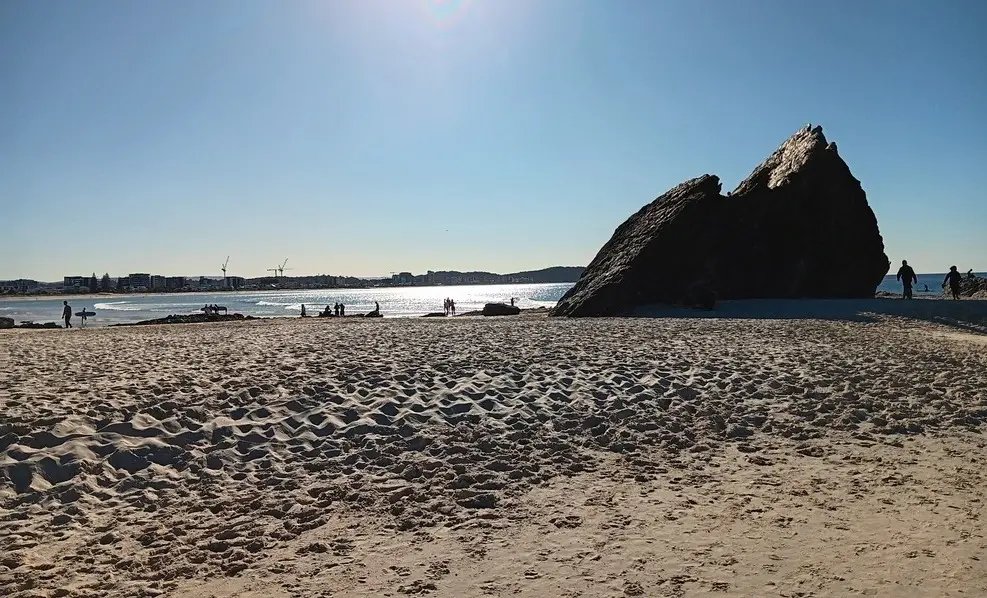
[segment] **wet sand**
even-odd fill
[[[0,347],[0,595],[7,596],[618,596],[974,596],[987,594],[986,484],[987,348],[975,328],[881,314],[860,318],[786,319],[697,319],[684,317],[572,320],[531,317],[498,319],[290,320],[57,331],[2,331]]]

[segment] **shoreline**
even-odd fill
[[[956,300],[941,297],[906,300],[884,296],[871,299],[757,299],[721,301],[711,310],[660,304],[641,306],[620,317],[633,319],[764,320],[811,320],[860,322],[874,322],[880,319],[895,318],[948,325],[977,333],[987,334],[987,299],[966,297]],[[486,320],[540,317],[549,317],[551,307],[522,308],[520,313],[515,315],[483,316],[481,311],[475,310],[451,316],[437,317],[433,314],[411,314],[389,315],[384,309],[382,317],[369,318],[373,320],[439,320],[477,318]],[[189,314],[172,314],[140,321],[91,325],[86,329],[141,325],[170,325],[186,319],[201,319],[205,322],[220,322],[224,319],[206,318],[199,311]],[[297,315],[256,315],[234,312],[229,314],[229,320],[243,319],[281,321],[303,320],[334,321],[340,317],[320,317],[313,314],[303,318]],[[364,312],[345,316],[344,320],[366,319]],[[152,322],[172,318],[175,322]],[[585,318],[560,318],[579,321]],[[60,325],[60,320],[49,320]]]

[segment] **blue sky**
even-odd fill
[[[0,277],[56,280],[71,274],[104,273],[216,274],[228,254],[231,275],[257,276],[287,257],[293,274],[385,275],[396,270],[479,269],[504,272],[560,264],[585,265],[625,218],[674,184],[706,172],[718,174],[728,191],[806,121],[822,125],[869,195],[892,263],[906,257],[920,271],[943,271],[950,265],[987,271],[987,3],[981,1],[601,0],[335,0],[170,2],[7,0],[0,3],[0,220]]]

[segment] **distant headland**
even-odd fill
[[[91,276],[66,276],[60,282],[41,282],[29,279],[5,280],[0,282],[0,296],[61,295],[92,293],[126,294],[133,293],[181,293],[233,291],[320,289],[347,288],[351,289],[420,286],[562,283],[578,281],[584,270],[584,266],[554,266],[543,269],[502,274],[480,271],[428,271],[422,275],[409,272],[392,272],[389,277],[371,278],[337,275],[285,276],[282,269],[271,276],[248,278],[233,276],[169,276],[146,273],[133,273],[126,276],[112,277],[107,272],[98,278],[94,272]]]

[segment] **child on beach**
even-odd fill
[[[954,264],[944,278],[942,286],[945,288],[946,284],[949,284],[953,300],[960,300],[960,289],[961,275],[958,271],[957,267]]]

